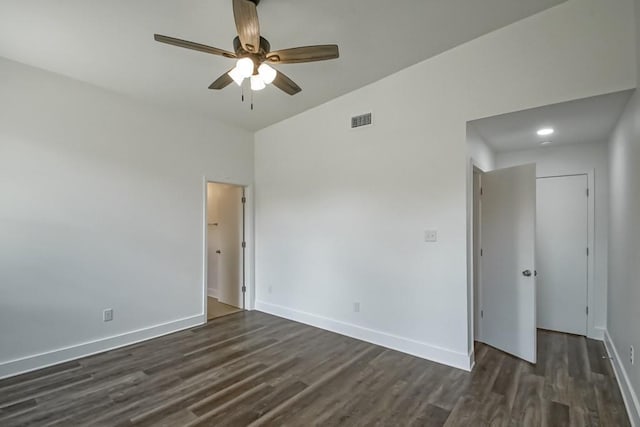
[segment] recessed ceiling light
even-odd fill
[[[539,144],[543,145],[547,145],[552,143],[552,141],[544,141]]]
[[[537,134],[540,136],[545,136],[550,135],[554,133],[554,129],[552,128],[542,128],[537,131]]]

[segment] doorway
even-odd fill
[[[535,328],[603,340],[606,331],[607,263],[607,241],[608,203],[607,199],[609,154],[606,143],[630,96],[630,92],[624,91],[473,120],[467,124],[467,151],[472,165],[477,165],[485,171],[495,171],[530,164],[536,164],[535,190],[535,268],[523,266],[520,271],[532,275],[527,277],[535,291]],[[469,336],[491,345],[487,317],[493,310],[488,307],[492,300],[485,292],[485,283],[476,279],[478,275],[485,281],[488,268],[487,260],[474,255],[473,247],[480,238],[486,256],[491,253],[485,245],[488,237],[482,229],[479,237],[476,232],[478,221],[467,216],[474,233],[468,233],[468,265],[474,285],[470,287],[469,318],[475,325],[469,328]],[[471,199],[473,184],[470,173],[467,182],[469,212],[481,210],[484,216],[487,202],[483,197],[481,209]],[[518,299],[506,299],[502,292],[503,303],[493,308],[514,307],[522,314]],[[519,221],[512,224],[504,222],[496,231],[511,234],[518,229]],[[512,324],[522,323],[514,315],[494,325],[510,329]],[[508,267],[506,259],[496,264],[497,269]],[[530,290],[526,288],[511,297],[519,297]],[[508,255],[516,254],[521,251],[515,250]],[[484,188],[485,174],[481,178]]]
[[[581,174],[535,177],[535,167],[528,175],[525,186],[519,185],[519,177],[529,165],[493,170],[485,174],[475,169],[473,176],[473,229],[474,339],[535,363],[536,330],[541,329],[583,336],[588,336],[589,228],[589,175]],[[512,266],[520,262],[523,255],[528,253],[532,243],[535,251],[531,268],[521,272],[524,277],[516,278]],[[523,226],[530,230],[523,235]],[[522,199],[523,194],[528,194],[526,201]]]
[[[584,336],[587,336],[588,310],[588,209],[588,176],[584,174],[573,175],[542,177],[537,178],[536,257],[538,267],[537,288],[538,328]]]
[[[235,185],[211,182],[207,182],[206,195],[206,284],[206,294],[207,302],[205,306],[207,321],[244,310],[246,289],[245,280],[245,208],[246,200],[244,187]]]

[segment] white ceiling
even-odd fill
[[[562,0],[263,0],[258,7],[262,35],[271,42],[272,49],[318,44],[337,43],[340,47],[341,58],[335,61],[278,66],[304,89],[292,98],[271,86],[255,95],[255,112],[240,101],[240,89],[233,85],[220,92],[208,90],[208,85],[234,65],[232,60],[161,44],[153,40],[154,32],[232,50],[232,40],[236,34],[230,0],[1,0],[0,5],[0,56],[58,73],[157,104],[180,108],[195,114],[202,114],[251,130],[260,129],[372,82],[484,34],[563,2]]]
[[[552,141],[546,147],[569,144],[603,142],[608,140],[628,101],[633,91],[629,90],[531,109],[477,120],[469,123],[492,149],[497,152],[539,148],[542,141]],[[537,130],[547,127],[553,128],[556,132],[549,136],[537,136]]]

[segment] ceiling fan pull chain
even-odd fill
[[[253,112],[254,108],[253,95],[253,89],[251,92],[251,109]]]
[[[244,85],[241,85],[241,101],[244,102]]]

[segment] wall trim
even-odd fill
[[[256,300],[255,306],[256,310],[302,323],[347,336],[368,342],[388,348],[467,371],[471,371],[471,360],[469,354],[454,351],[412,339],[391,334],[340,321],[310,313],[262,301]]]
[[[607,330],[604,331],[604,342],[608,353],[612,360],[616,378],[622,393],[623,398],[632,427],[640,427],[640,404],[635,390],[634,390],[618,352]]]
[[[116,335],[33,355],[0,363],[0,379],[9,377],[40,369],[61,363],[133,344],[193,327],[206,323],[206,318],[203,313],[193,316],[155,325]]]

